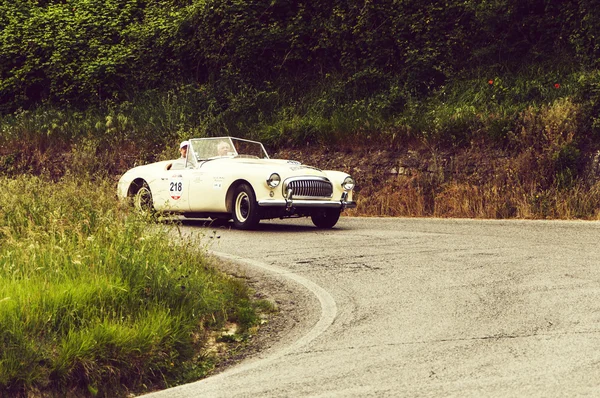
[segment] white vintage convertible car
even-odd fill
[[[261,142],[229,137],[190,139],[186,158],[149,164],[131,169],[122,176],[118,184],[118,196],[130,200],[139,211],[177,213],[186,217],[225,220],[233,219],[235,227],[241,229],[252,229],[263,219],[299,217],[310,216],[315,226],[322,228],[332,228],[338,221],[342,210],[356,206],[352,196],[355,183],[351,176],[339,171],[322,170],[290,160],[270,159]]]

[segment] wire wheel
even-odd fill
[[[153,214],[154,212],[152,194],[148,185],[145,181],[143,184],[134,195],[133,202],[135,209],[142,214]]]

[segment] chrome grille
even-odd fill
[[[297,179],[295,178],[287,181],[284,185],[284,194],[287,196],[288,189],[291,189],[293,198],[300,199],[307,198],[305,199],[322,198],[331,198],[333,194],[333,190],[331,182],[324,178],[301,178]]]

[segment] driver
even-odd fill
[[[185,168],[186,165],[187,153],[189,145],[189,141],[184,141],[180,143],[179,151],[180,153],[180,158],[176,160],[171,163],[168,163],[165,167],[166,170],[169,170],[173,168],[176,169],[181,169]]]
[[[226,156],[231,152],[231,148],[229,144],[225,141],[220,141],[217,146],[217,150],[218,156]]]
[[[184,141],[180,143],[180,148],[179,150],[181,155],[180,159],[184,160],[184,162],[187,157],[187,152],[189,144],[189,142],[188,141]]]

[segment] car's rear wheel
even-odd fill
[[[322,209],[316,212],[311,215],[311,219],[314,225],[319,228],[326,229],[332,228],[338,221],[341,213],[341,209]]]
[[[233,197],[232,216],[235,228],[246,230],[255,228],[258,224],[260,220],[259,210],[255,195],[252,187],[247,184],[241,184],[235,189]]]
[[[151,191],[147,183],[143,182],[142,186],[138,189],[133,198],[133,204],[135,209],[142,214],[146,215],[150,215],[154,214],[153,200]]]

